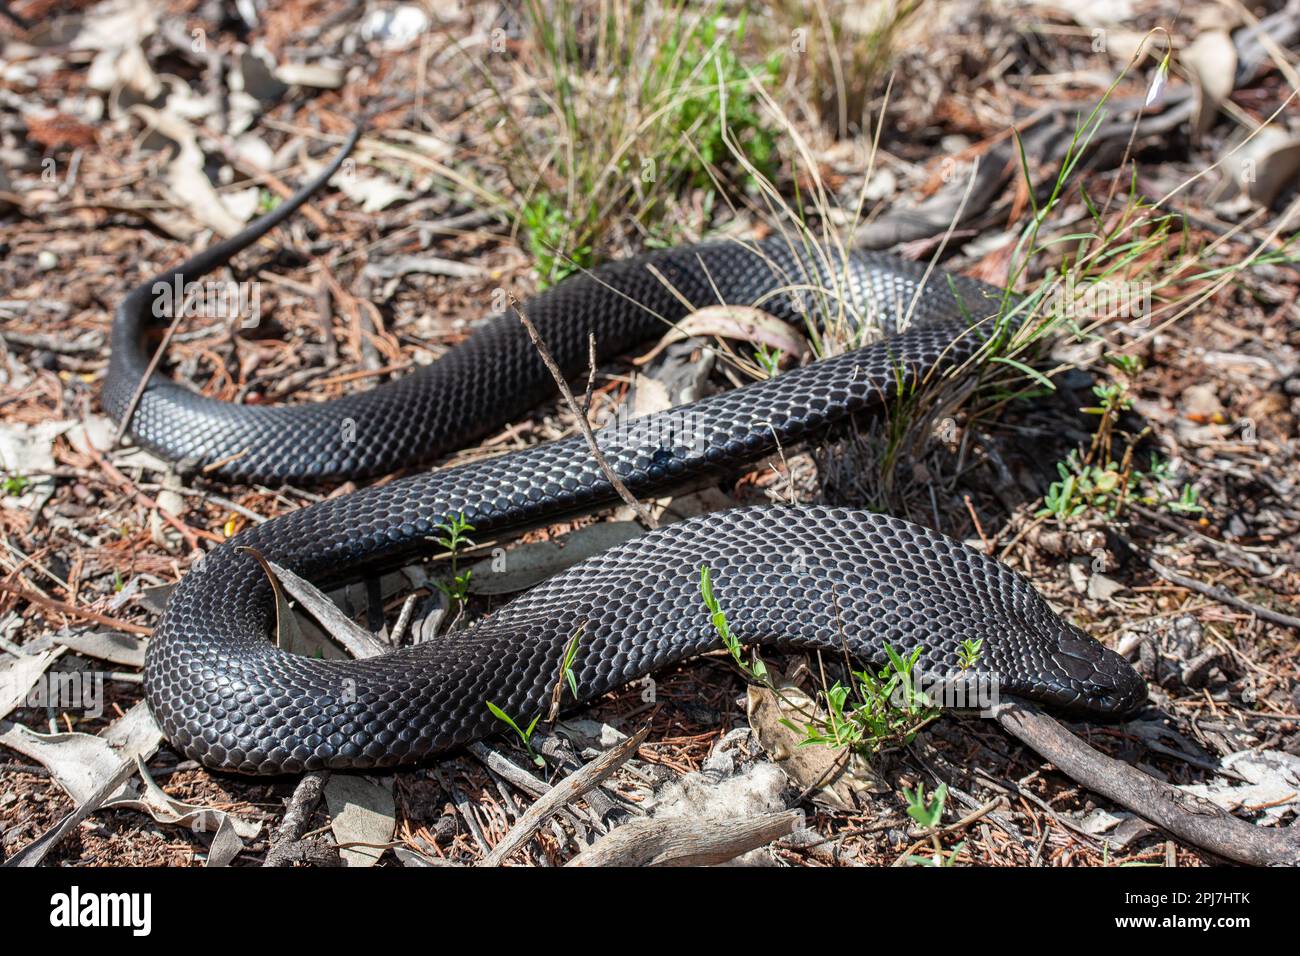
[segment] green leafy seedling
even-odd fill
[[[533,763],[539,767],[545,767],[545,762],[539,754],[535,753],[531,745],[531,738],[539,722],[541,714],[537,714],[528,725],[526,730],[521,728],[518,723],[497,705],[489,701],[485,703],[492,715],[512,729],[519,738],[532,759]]]

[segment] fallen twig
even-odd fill
[[[388,644],[394,647],[399,647],[412,617],[414,609],[419,597],[417,593],[411,593],[406,597],[400,610],[398,618],[388,639]]]
[[[1227,564],[1239,567],[1243,564],[1250,565],[1246,569],[1256,574],[1267,574],[1273,569],[1256,553],[1234,544],[1214,538],[1160,512],[1129,501],[1127,505],[1129,510],[1180,535],[1184,538],[1199,542],[1205,545]],[[1279,553],[1269,553],[1270,559],[1291,561],[1295,556]]]
[[[649,724],[642,729],[555,786],[530,807],[481,864],[485,866],[498,866],[512,853],[527,843],[537,829],[542,825],[559,809],[598,785],[634,754],[649,733]]]
[[[1221,587],[1204,583],[1193,578],[1185,576],[1162,565],[1154,559],[1149,559],[1148,564],[1156,574],[1168,581],[1224,604],[1249,612],[1260,618],[1285,627],[1300,629],[1300,618],[1275,611],[1238,597]]]
[[[94,621],[124,632],[148,636],[152,634],[152,629],[62,602],[51,599],[30,590],[0,581],[0,590],[14,594],[29,602],[56,612],[83,619]]]
[[[535,798],[539,798],[553,789],[551,785],[537,778],[480,742],[474,742],[468,745],[468,751],[488,768],[502,778]]]
[[[307,774],[301,779],[296,787],[263,862],[263,867],[283,867],[315,856],[309,848],[304,847],[302,838],[307,829],[308,822],[323,793],[324,786],[329,778],[329,771],[320,771]],[[338,863],[338,854],[334,851],[333,862]]]
[[[992,710],[1002,726],[1076,782],[1139,815],[1193,845],[1230,860],[1253,865],[1300,864],[1300,834],[1289,829],[1260,827],[1236,818],[1209,801],[1159,781],[1121,761],[1097,751],[1029,703],[1005,701]]]
[[[473,742],[466,748],[497,778],[500,786],[503,780],[535,798],[541,797],[552,789],[552,785],[541,780],[481,742]],[[570,837],[559,824],[559,818],[565,818],[577,835],[582,835],[585,825],[580,819],[577,807],[560,809],[551,824],[552,829],[560,843],[573,842],[580,851],[586,843],[579,837]],[[597,815],[592,813],[590,823],[600,830]],[[588,791],[587,800],[590,804],[592,796],[600,790]],[[522,814],[516,813],[517,818],[522,818]]]
[[[620,496],[633,510],[644,525],[651,530],[658,529],[658,523],[628,489],[606,460],[600,449],[585,413],[579,406],[561,370],[532,322],[511,298],[511,306],[523,325],[544,363],[554,378],[568,406],[575,417],[597,464]]]

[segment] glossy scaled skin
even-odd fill
[[[699,592],[699,566],[707,563],[734,632],[745,642],[839,649],[843,638],[861,659],[881,662],[886,641],[903,650],[921,644],[930,667],[952,667],[963,639],[984,640],[981,666],[997,674],[1002,691],[1097,716],[1129,713],[1145,699],[1145,687],[1126,662],[1055,616],[1029,585],[1005,568],[931,531],[867,512],[809,508],[755,508],[706,515],[640,537],[542,584],[467,631],[364,662],[315,660],[283,653],[267,640],[275,612],[271,587],[245,546],[309,579],[339,579],[427,551],[438,521],[462,513],[481,539],[609,504],[617,498],[579,437],[373,487],[268,521],[218,548],[181,582],[148,649],[145,674],[146,697],[172,744],[208,765],[252,773],[391,766],[453,748],[495,729],[486,701],[526,720],[548,705],[569,639],[583,626],[574,670],[582,700],[716,645]],[[753,385],[598,433],[606,458],[635,495],[643,496],[723,477],[778,449],[820,437],[974,355],[982,340],[969,321],[997,311],[987,286],[938,274],[917,297],[921,268],[889,257],[853,254],[846,259],[769,242],[684,247],[614,264],[565,283],[524,305],[561,364],[573,372],[585,365],[589,330],[609,355],[655,335],[692,305],[738,302],[794,318],[791,284],[833,289],[851,316],[872,319],[891,334],[876,344]],[[316,406],[245,407],[213,402],[163,379],[151,381],[131,422],[137,440],[168,457],[204,463],[243,453],[220,472],[229,478],[291,481],[381,473],[434,457],[518,414],[551,392],[550,379],[515,318],[492,318],[474,337],[427,369],[371,392]],[[147,362],[140,340],[150,297],[135,292],[118,313],[105,405],[121,415]],[[211,268],[263,224],[197,263]],[[175,271],[197,278],[194,261]],[[805,300],[824,311],[824,295]]]
[[[465,445],[528,411],[555,391],[554,382],[513,312],[488,317],[469,339],[433,363],[391,383],[333,401],[289,406],[232,404],[201,396],[186,386],[155,375],[139,401],[129,429],[135,440],[162,456],[232,481],[301,483],[374,476],[425,463]],[[908,309],[922,267],[877,254],[854,254],[847,268],[773,240],[747,247],[734,242],[660,251],[602,267],[592,274],[575,276],[523,305],[558,364],[570,375],[583,371],[589,362],[589,335],[595,332],[599,358],[610,358],[661,335],[690,311],[685,304],[754,304],[784,318],[795,318],[792,297],[775,291],[794,286],[825,290],[853,306],[852,321],[888,325],[888,317]],[[150,296],[139,296],[122,305],[114,324],[112,360],[104,394],[104,405],[119,419],[149,364],[142,334],[152,313]],[[911,318],[918,323],[953,315],[952,298],[937,277],[931,294],[918,299]],[[986,309],[985,290],[969,280],[959,280],[972,309]],[[804,292],[811,307],[826,297]]]

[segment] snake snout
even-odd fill
[[[1060,703],[1064,710],[1113,719],[1131,716],[1147,702],[1147,685],[1127,660],[1072,625],[1064,624],[1064,629],[1057,637],[1051,659],[1065,678],[1068,689]],[[1066,688],[1057,688],[1059,693]]]

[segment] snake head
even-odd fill
[[[1065,712],[1097,718],[1121,720],[1133,715],[1146,703],[1148,695],[1146,683],[1128,661],[1073,625],[1060,621],[1060,630],[1054,637],[1044,670],[1044,676],[1051,675],[1043,687],[1036,689],[1036,697]]]

